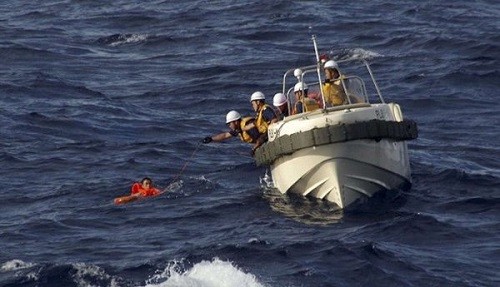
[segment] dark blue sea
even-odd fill
[[[75,1],[4,1],[0,2],[0,197],[0,286],[169,286],[188,287],[449,286],[500,286],[500,3],[494,0],[444,1],[292,1],[288,0],[220,1],[185,0],[151,1]],[[272,179],[266,167],[257,167],[250,155],[250,147],[235,138],[224,143],[199,144],[205,136],[226,131],[225,114],[232,109],[251,115],[250,94],[259,89],[269,97],[280,90],[283,73],[290,68],[316,63],[311,36],[316,35],[320,52],[345,58],[360,57],[368,59],[386,102],[400,103],[405,117],[419,123],[419,139],[408,142],[413,182],[411,189],[398,191],[392,198],[380,197],[341,213],[325,202],[281,194],[272,188]],[[113,204],[113,198],[128,194],[132,183],[146,176],[151,177],[158,188],[168,191],[161,196],[118,206]]]

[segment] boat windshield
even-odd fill
[[[317,66],[313,65],[300,67],[288,70],[283,77],[283,93],[288,97],[290,113],[292,113],[293,108],[298,100],[294,92],[295,83],[302,82],[308,86],[307,95],[307,99],[316,101],[320,109],[324,108],[361,103],[379,102],[383,103],[384,101],[369,65],[364,59],[350,59],[348,60],[340,60],[336,61],[339,67],[340,77],[330,82],[330,87],[324,83],[325,73],[322,67],[320,70],[322,81],[320,84],[318,77]]]

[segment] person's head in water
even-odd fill
[[[151,188],[152,186],[152,180],[148,177],[146,177],[141,180],[141,184],[142,188],[147,189]]]

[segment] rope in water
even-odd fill
[[[180,176],[182,175],[186,168],[189,163],[199,149],[201,145],[201,143],[198,143],[196,147],[184,164],[177,175],[173,178],[166,188],[162,191],[162,193],[167,191],[167,190],[173,183],[177,181]]]

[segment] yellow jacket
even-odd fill
[[[266,109],[272,109],[269,105],[265,104],[264,105],[257,113],[256,122],[255,120],[255,125],[260,133],[262,134],[266,134],[268,129],[268,124],[264,118],[263,119],[263,114]]]
[[[245,131],[244,129],[247,124],[249,124],[255,120],[253,117],[245,117],[241,119],[240,124],[240,128],[241,132],[239,134],[240,139],[244,142],[249,143],[255,143],[260,135],[259,131],[255,128],[250,129],[249,131]]]
[[[295,114],[299,113],[297,106],[298,103],[302,103],[302,112],[307,112],[316,110],[320,108],[318,103],[315,100],[307,98],[303,98],[296,103],[295,104],[293,111],[293,114]]]
[[[344,91],[340,80],[336,80],[332,82],[327,82],[323,84],[322,88],[324,97],[325,97],[325,102],[333,106],[343,105],[348,103],[346,95]]]

